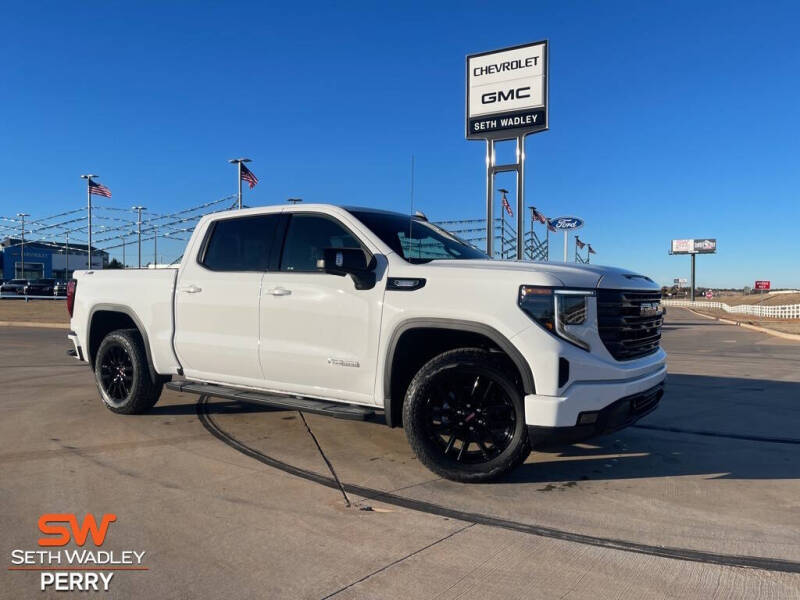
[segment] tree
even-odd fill
[[[108,264],[105,269],[123,269],[124,267],[122,263],[120,261],[115,258],[113,258]]]

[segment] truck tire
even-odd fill
[[[463,482],[480,482],[492,480],[522,464],[531,452],[525,422],[523,393],[516,374],[502,360],[486,350],[471,348],[449,350],[433,358],[420,369],[409,385],[403,407],[404,427],[409,443],[421,462],[430,470],[447,479]]]
[[[148,361],[141,335],[136,329],[122,329],[109,332],[101,342],[95,360],[95,378],[102,399],[107,408],[115,413],[126,414],[139,414],[147,412],[156,404],[163,388],[163,381],[159,378],[155,384],[151,378]]]

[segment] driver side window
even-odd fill
[[[298,213],[292,215],[286,235],[281,262],[280,270],[290,272],[318,272],[317,261],[323,258],[323,252],[325,248],[350,248],[363,249],[358,240],[346,229],[340,224],[332,219],[319,215]]]

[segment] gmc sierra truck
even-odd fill
[[[91,365],[102,402],[115,413],[134,414],[150,410],[164,388],[353,419],[384,418],[389,428],[403,425],[408,441],[422,463],[441,477],[467,482],[490,480],[519,466],[534,448],[570,443],[625,427],[655,409],[663,393],[666,368],[660,341],[662,321],[659,286],[646,276],[620,269],[589,265],[491,260],[482,252],[420,216],[327,205],[296,205],[256,208],[208,215],[198,221],[178,269],[82,271],[67,286],[73,354]]]

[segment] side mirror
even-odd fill
[[[323,252],[323,259],[317,264],[326,273],[340,276],[351,275],[355,283],[356,289],[369,289],[375,286],[376,279],[374,271],[376,263],[374,256],[368,263],[365,251],[357,248],[326,248]]]

